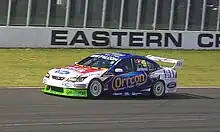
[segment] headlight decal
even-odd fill
[[[44,76],[48,78],[50,77],[50,74],[48,73]]]
[[[72,82],[81,82],[88,77],[71,77],[67,79],[67,81]]]
[[[79,77],[77,80],[77,82],[81,82],[87,78],[88,77]]]
[[[67,79],[67,81],[72,82],[76,82],[77,81],[77,77],[71,77]]]

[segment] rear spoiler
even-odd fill
[[[175,64],[170,68],[177,69],[181,69],[183,67],[184,61],[184,60],[171,59],[167,58],[160,57],[156,56],[148,55],[146,57],[152,60],[162,62],[171,63]]]

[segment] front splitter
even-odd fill
[[[57,87],[45,85],[45,86],[42,90],[42,92],[50,94],[65,96],[74,97],[87,97],[87,89],[81,89],[65,88]]]

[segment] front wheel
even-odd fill
[[[88,90],[88,98],[97,98],[101,96],[103,92],[103,87],[102,82],[98,79],[94,79],[92,80],[91,80],[89,84],[88,88],[87,92]]]
[[[164,83],[161,81],[156,81],[158,82],[154,83],[153,87],[151,89],[151,95],[154,97],[163,97],[165,93],[166,89]]]

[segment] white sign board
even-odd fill
[[[0,47],[5,48],[12,48],[16,47],[21,48],[108,48],[110,47],[115,48],[138,49],[205,49],[209,50],[216,49],[220,49],[220,32],[209,32],[181,31],[165,31],[167,30],[159,31],[155,31],[149,30],[145,31],[139,30],[129,30],[105,29],[101,29],[63,28],[58,28],[54,27],[49,28],[37,27],[0,27]]]

